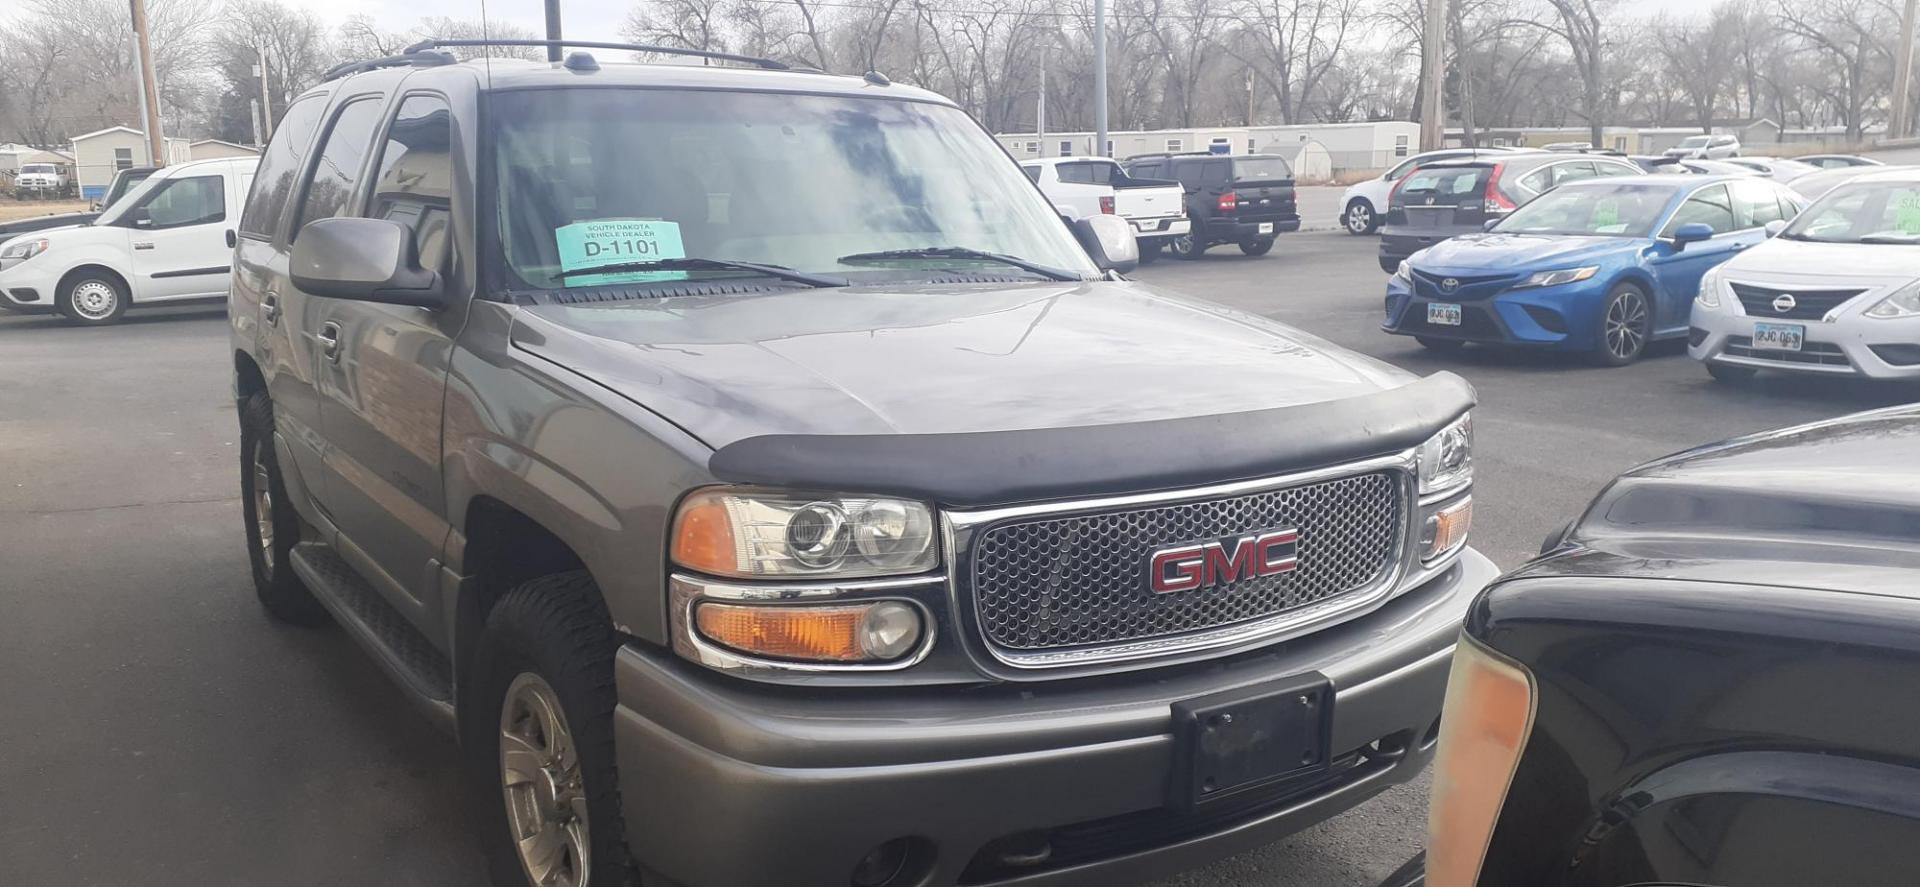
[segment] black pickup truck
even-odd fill
[[[1908,405],[1701,447],[1629,471],[1604,490],[1576,523],[1548,538],[1543,555],[1486,590],[1471,608],[1454,665],[1435,775],[1426,878],[1427,887],[1519,887],[1912,885],[1920,878],[1920,716],[1910,697],[1920,678],[1920,452],[1920,405]],[[1416,861],[1388,884],[1419,885],[1422,866]]]
[[[85,212],[50,214],[0,223],[0,243],[23,234],[65,226],[90,224],[110,205],[157,170],[153,167],[135,167],[118,171],[101,201],[96,204],[95,208]]]
[[[1248,256],[1264,255],[1272,248],[1276,235],[1300,229],[1293,172],[1285,159],[1276,155],[1235,155],[1198,153],[1131,156],[1124,165],[1130,177],[1177,180],[1186,190],[1186,212],[1192,223],[1189,236],[1173,238],[1168,247],[1177,258],[1198,259],[1211,245],[1234,243]]]

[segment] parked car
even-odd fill
[[[1882,171],[1898,169],[1913,169],[1917,167],[1903,167],[1874,165],[1828,168],[1800,177],[1789,183],[1789,187],[1810,201],[1823,195],[1834,187],[1863,175]]]
[[[1667,156],[1691,159],[1721,159],[1738,156],[1741,152],[1741,145],[1737,138],[1731,135],[1698,135],[1686,138],[1676,146],[1663,152]]]
[[[1920,170],[1906,169],[1864,175],[1834,188],[1806,209],[1776,237],[1706,274],[1692,309],[1689,351],[1718,380],[1744,380],[1762,369],[1794,373],[1890,379],[1920,378]]]
[[[1140,178],[1177,180],[1185,189],[1190,231],[1187,236],[1176,236],[1166,244],[1173,255],[1183,259],[1198,259],[1209,246],[1232,243],[1248,256],[1264,255],[1270,250],[1277,235],[1300,229],[1292,168],[1282,156],[1261,154],[1229,155],[1198,153],[1194,154],[1149,155],[1129,158],[1125,164],[1128,174]]]
[[[1818,167],[1792,159],[1761,157],[1737,157],[1720,161],[1720,163],[1748,168],[1762,175],[1784,184],[1802,176],[1818,171]]]
[[[1487,223],[1507,214],[1534,197],[1564,183],[1590,178],[1640,175],[1641,170],[1626,160],[1542,152],[1440,161],[1422,167],[1401,180],[1391,194],[1378,252],[1380,269],[1393,274],[1405,257],[1456,235],[1484,231]]]
[[[1584,353],[1606,367],[1637,361],[1649,341],[1686,336],[1689,306],[1707,270],[1766,238],[1768,225],[1782,224],[1800,208],[1800,199],[1788,189],[1761,178],[1638,176],[1569,182],[1533,200],[1484,233],[1460,236],[1418,253],[1404,263],[1387,285],[1385,332],[1413,336],[1428,349],[1455,350],[1470,342],[1523,346]]]
[[[28,163],[20,166],[14,180],[13,195],[16,200],[44,199],[63,199],[75,194],[75,184],[70,167],[65,164],[47,163]]]
[[[1319,822],[1417,774],[1430,756],[1449,652],[1467,603],[1495,570],[1463,541],[1471,520],[1471,388],[1451,373],[1420,379],[1279,324],[1117,278],[1135,259],[1130,226],[1102,213],[1066,225],[983,128],[951,100],[877,76],[835,76],[733,55],[740,67],[615,63],[575,50],[562,65],[500,59],[458,64],[426,43],[402,57],[341,67],[286,108],[240,218],[229,305],[240,437],[242,523],[256,592],[270,617],[301,624],[339,623],[459,745],[495,884],[625,884],[635,868],[687,886],[1117,883],[1197,865]],[[1226,181],[1248,196],[1282,179],[1258,158],[1232,158]]]
[[[117,171],[103,200],[96,202],[94,209],[84,212],[52,214],[0,223],[0,244],[23,234],[54,228],[88,224],[98,218],[103,207],[109,205],[125,193],[132,185],[142,181],[155,170],[149,167],[138,167]],[[4,301],[0,301],[0,308],[8,307]]]
[[[1351,234],[1360,235],[1371,234],[1377,231],[1386,212],[1392,190],[1404,176],[1423,165],[1442,160],[1514,153],[1513,149],[1499,147],[1442,149],[1417,154],[1401,162],[1375,178],[1360,182],[1347,188],[1341,198],[1341,224]]]
[[[1396,887],[1617,887],[1621,885],[1895,885],[1920,883],[1920,812],[1913,715],[1890,699],[1920,680],[1920,561],[1913,542],[1920,534],[1920,407],[1911,404],[1712,444],[1650,462],[1614,480],[1570,527],[1550,535],[1540,558],[1501,579],[1475,602],[1456,653],[1433,779],[1426,859],[1387,883]]]
[[[1591,142],[1579,141],[1569,141],[1552,143],[1542,146],[1542,150],[1551,152],[1580,153],[1591,151],[1595,148]]]
[[[1822,168],[1827,169],[1883,165],[1881,161],[1857,155],[1843,154],[1816,154],[1802,156],[1795,158],[1801,162]]]
[[[252,180],[257,158],[247,157],[197,161],[169,167],[153,175],[89,224],[51,229],[13,238],[0,247],[0,306],[24,313],[59,312],[77,324],[98,325],[118,322],[130,306],[221,298],[226,295],[233,248],[234,218]]]
[[[1185,214],[1185,192],[1179,182],[1172,180],[1140,179],[1129,176],[1114,159],[1098,157],[1071,157],[1022,162],[1022,169],[1039,188],[1063,218],[1070,221],[1100,214],[1115,215],[1132,225],[1142,261],[1148,261],[1173,238],[1188,234],[1191,226]]]

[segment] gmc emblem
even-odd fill
[[[1293,572],[1298,567],[1300,531],[1296,528],[1283,528],[1221,540],[1177,546],[1155,551],[1149,558],[1149,586],[1155,594],[1164,594],[1225,585],[1244,580]]]

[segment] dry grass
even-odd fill
[[[10,221],[29,218],[37,216],[87,211],[90,202],[83,200],[40,201],[16,201],[9,199],[0,199],[0,222]]]

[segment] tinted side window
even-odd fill
[[[1021,165],[1022,171],[1030,181],[1038,183],[1041,175],[1041,170],[1038,166],[1028,165]]]
[[[316,96],[297,101],[286,112],[262,155],[256,178],[256,187],[249,193],[239,227],[240,234],[270,239],[290,195],[326,103],[325,98]]]
[[[1224,184],[1230,180],[1231,176],[1230,164],[1226,161],[1206,161],[1202,175],[1202,183],[1211,186],[1216,186]]]
[[[418,95],[406,97],[387,131],[369,205],[369,215],[402,223],[412,229],[422,268],[442,270],[447,252],[453,170],[451,154],[452,130],[450,111],[445,101],[437,96]]]
[[[177,178],[164,181],[143,200],[137,212],[144,212],[152,230],[222,222],[225,218],[225,183],[222,177],[215,175]]]
[[[1172,164],[1174,178],[1180,182],[1184,187],[1190,190],[1197,189],[1200,183],[1200,168],[1201,164],[1188,161],[1177,161]]]
[[[1593,165],[1590,161],[1577,161],[1575,162],[1563,163],[1552,166],[1552,186],[1557,186],[1566,182],[1595,177]]]
[[[1161,164],[1152,162],[1132,166],[1129,171],[1131,175],[1137,178],[1165,178],[1166,173]]]
[[[1709,225],[1716,235],[1735,230],[1734,219],[1726,187],[1722,185],[1714,185],[1699,191],[1683,203],[1675,213],[1663,233],[1669,236],[1681,226],[1694,223],[1703,223]]]
[[[364,159],[370,149],[379,115],[380,103],[375,99],[352,101],[337,115],[323,143],[310,181],[303,196],[290,240],[297,239],[300,230],[311,221],[339,216],[346,213],[358,188],[358,180]]]

